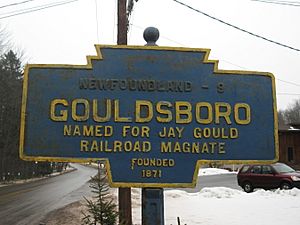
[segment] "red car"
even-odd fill
[[[256,188],[271,189],[279,188],[284,189],[290,189],[294,187],[300,188],[300,172],[293,169],[285,164],[281,163],[274,163],[276,164],[250,165],[245,165],[241,167],[238,173],[237,178],[238,184],[243,188],[245,192],[250,193]]]

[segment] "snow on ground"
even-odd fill
[[[199,176],[213,175],[222,174],[235,173],[237,172],[229,172],[229,171],[225,169],[211,168],[202,168],[204,169],[200,169],[198,175]]]
[[[194,225],[202,224],[209,225],[288,225],[299,225],[300,217],[300,190],[296,189],[285,191],[282,190],[270,191],[259,190],[250,194],[237,190],[221,187],[214,188],[204,188],[198,193],[188,193],[184,191],[175,190],[165,191],[165,217],[166,225],[173,224],[173,225],[177,224],[177,217],[180,217],[181,224]]]
[[[27,179],[14,180],[6,182],[1,182],[0,180],[0,188],[4,186],[7,186],[13,184],[20,184],[32,182],[39,180],[46,179],[50,177],[54,177],[60,175],[64,173],[70,172],[74,170],[75,170],[75,168],[71,166],[68,166],[67,168],[60,172],[54,172],[50,174],[44,176],[31,178]]]
[[[254,225],[299,225],[300,217],[300,189],[284,190],[276,190],[270,191],[258,190],[253,193],[248,194],[242,191],[223,187],[216,187],[212,188],[203,188],[199,193],[190,193],[180,190],[164,190],[165,218],[165,225],[177,225],[177,217],[179,217],[182,225]],[[133,224],[141,224],[141,194],[140,189],[132,188]],[[201,169],[200,174],[214,174],[227,173],[223,170],[213,169]]]

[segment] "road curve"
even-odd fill
[[[93,168],[87,167],[77,164],[71,164],[78,170],[58,176],[29,183],[0,187],[0,225],[38,225],[44,216],[51,211],[62,207],[70,203],[83,199],[83,196],[90,196],[90,190],[87,181],[98,172]]]

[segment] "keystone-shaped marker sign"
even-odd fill
[[[103,160],[107,162],[108,175],[111,185],[117,187],[193,187],[196,183],[198,170],[201,164],[217,162],[227,164],[232,163],[275,162],[278,158],[278,146],[275,87],[273,74],[263,72],[219,70],[217,61],[208,60],[209,49],[174,48],[150,46],[96,46],[97,56],[88,56],[88,65],[28,65],[25,70],[23,93],[20,144],[20,157],[25,160],[44,161],[86,162]]]

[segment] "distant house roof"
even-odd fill
[[[278,123],[278,130],[281,131],[297,130],[299,130],[300,128],[300,124],[299,122],[287,124],[286,125],[283,121],[279,120]]]
[[[285,133],[292,134],[299,134],[300,136],[300,129],[292,129],[288,130],[279,130],[278,134],[279,132],[279,135],[284,133],[287,134]]]
[[[281,131],[286,131],[290,129],[291,127],[292,126],[283,123],[279,121],[279,123],[278,130]]]
[[[285,131],[291,129],[291,126],[289,124],[285,124],[283,120],[278,120],[278,130],[281,131]]]
[[[291,123],[290,125],[295,129],[300,129],[300,123],[299,122],[297,123]]]
[[[298,133],[296,134],[300,133],[300,123],[287,124],[281,123],[279,121],[279,124],[278,129],[280,133]]]

